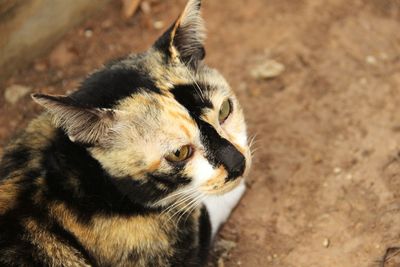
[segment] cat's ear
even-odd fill
[[[203,20],[200,13],[201,0],[189,0],[186,5],[186,6],[181,14],[172,26],[159,38],[155,44],[155,47],[165,53],[174,60],[178,59],[185,64],[195,69],[197,65],[205,56],[204,42],[205,36],[205,30]]]
[[[41,94],[31,94],[33,100],[47,109],[53,117],[55,123],[57,127],[62,127],[72,141],[87,144],[95,144],[106,134],[112,125],[114,120],[114,111],[110,109],[87,108],[79,105],[72,99],[67,96],[56,96]]]

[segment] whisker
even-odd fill
[[[182,211],[183,213],[185,212],[185,208],[193,202],[193,199],[197,198],[195,197],[188,202],[190,203],[187,203],[181,208],[176,211],[171,217],[171,219],[175,217],[174,216],[178,214],[178,213]],[[177,224],[179,221],[178,219]]]
[[[194,204],[190,210],[188,211],[186,216],[184,220],[186,222],[192,212],[202,203],[204,199],[206,199],[207,196],[205,194],[201,194],[201,198],[197,201]]]
[[[204,95],[200,87],[196,81],[194,77],[190,72],[188,69],[187,65],[186,68],[187,66],[186,70],[187,74],[188,74],[195,85],[195,88],[198,94],[202,101],[202,102],[206,102],[205,101]]]
[[[190,214],[190,213],[192,210],[193,205],[194,207],[198,206],[195,204],[199,202],[197,201],[203,198],[203,194],[200,193],[199,195],[190,202],[183,208],[183,212],[180,215],[177,220],[177,223],[178,225],[181,219],[185,214],[189,214],[188,217]]]
[[[166,199],[172,197],[173,197],[180,194],[189,192],[197,190],[197,187],[190,187],[190,188],[178,190],[178,191],[170,195],[163,199]]]
[[[178,224],[180,220],[180,219],[187,211],[189,207],[191,207],[192,204],[198,200],[198,199],[201,195],[200,194],[196,196],[184,206],[177,212],[174,215],[179,213],[179,211],[183,211],[182,212],[178,218],[176,222]]]
[[[199,188],[195,187],[193,188],[186,189],[184,190],[180,190],[159,200],[155,203],[157,205],[171,198],[176,197],[180,195],[190,193],[197,190]]]
[[[196,187],[189,187],[191,188],[183,189],[179,190],[157,201],[155,204],[160,204],[162,202],[175,197],[176,198],[180,196],[181,195],[187,194],[195,191],[199,189]]]
[[[192,198],[192,196],[190,195],[182,195],[180,198],[165,210],[160,214],[164,214],[170,211],[179,206],[179,205]]]
[[[250,140],[249,145],[250,147],[255,144],[259,142],[256,138],[256,135],[255,135],[251,137]]]
[[[176,208],[178,208],[173,214],[171,215],[169,215],[169,219],[165,222],[167,223],[173,220],[176,215],[191,203],[193,199],[197,198],[196,194],[192,194],[196,192],[197,194],[197,187],[195,187],[196,190],[188,190],[186,191],[190,191],[193,193],[186,195],[181,195],[175,203],[174,203],[161,213],[162,214],[167,214],[172,211]],[[179,208],[181,204],[185,205],[184,206],[183,208]],[[188,200],[189,202],[188,204],[184,204],[183,203],[187,202]]]

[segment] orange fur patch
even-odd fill
[[[226,170],[222,166],[220,167],[219,167],[215,176],[210,179],[202,186],[202,190],[208,194],[213,195],[221,195],[226,193],[230,191],[237,186],[240,182],[242,178],[239,178],[229,182],[226,182],[225,179],[226,178],[228,174]]]
[[[189,131],[188,128],[181,124],[180,125],[180,129],[184,132],[186,136],[190,139],[191,136]]]
[[[153,172],[158,169],[161,163],[161,160],[157,160],[153,162],[152,162],[147,169],[147,172]]]

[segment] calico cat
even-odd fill
[[[221,224],[225,221],[245,191],[244,178],[250,166],[251,158],[242,110],[234,94],[224,79],[217,71],[206,66],[203,61],[205,55],[203,22],[200,13],[200,0],[190,0],[177,20],[155,43],[147,52],[132,55],[112,62],[90,75],[75,92],[67,96],[57,96],[34,94],[33,99],[47,111],[31,122],[24,132],[6,148],[0,167],[0,266],[204,266],[211,242]]]

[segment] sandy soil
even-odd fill
[[[210,260],[210,266],[282,266],[286,267],[349,266],[400,266],[400,180],[400,0],[295,0],[242,0],[218,1],[204,0],[204,15],[208,26],[207,62],[222,71],[238,95],[245,110],[251,136],[256,134],[256,153],[247,193],[223,230],[217,243],[219,248]],[[81,27],[70,32],[49,55],[20,71],[3,85],[20,84],[31,87],[34,92],[63,93],[74,89],[86,74],[106,61],[133,51],[141,51],[150,45],[161,32],[153,27],[153,21],[165,22],[164,28],[175,18],[184,4],[185,0],[171,0],[158,4],[153,2],[150,14],[139,13],[127,22],[122,22],[117,1]],[[4,145],[7,140],[41,110],[26,96],[14,105],[7,103],[0,94],[0,145]],[[285,71],[275,79],[258,80],[249,75],[252,69],[271,58],[285,65]]]

